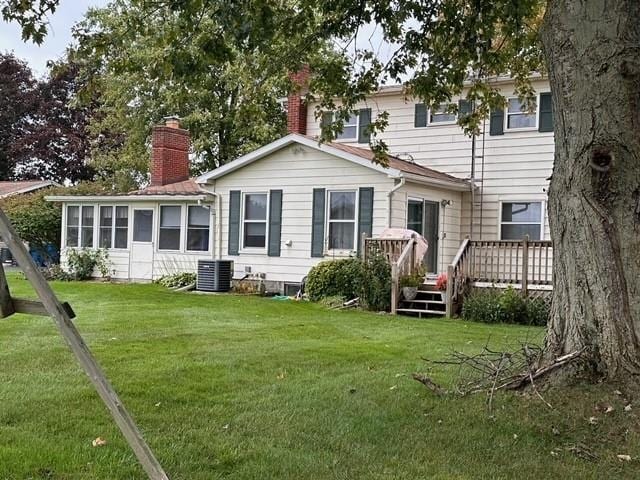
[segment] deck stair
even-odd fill
[[[436,289],[434,280],[427,279],[419,289],[418,294],[414,300],[408,301],[401,297],[397,311],[398,314],[422,317],[444,316],[446,313],[446,304],[444,292]]]

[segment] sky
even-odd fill
[[[47,73],[46,61],[58,59],[64,54],[66,47],[72,42],[71,29],[74,24],[82,19],[84,14],[89,7],[100,7],[106,5],[108,0],[61,0],[60,5],[54,14],[49,16],[50,25],[48,33],[42,45],[38,45],[31,42],[24,43],[21,38],[21,31],[18,25],[14,23],[6,23],[0,19],[0,52],[12,51],[18,57],[27,61],[37,77],[42,76]]]

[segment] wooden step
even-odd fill
[[[423,299],[405,300],[404,299],[400,301],[402,302],[400,303],[414,303],[435,304],[444,305],[447,303],[443,300],[427,300]]]
[[[397,313],[405,314],[417,314],[421,315],[426,314],[438,316],[443,316],[445,315],[445,311],[434,310],[420,309],[402,308],[398,308],[400,309],[397,309]]]

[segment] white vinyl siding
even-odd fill
[[[476,142],[477,152],[475,176],[478,185],[473,212],[473,238],[485,240],[500,239],[500,201],[514,198],[544,202],[553,166],[554,150],[553,132],[539,132],[534,128],[515,130],[505,130],[505,135],[489,136],[489,118],[480,126],[481,130]],[[436,128],[415,128],[415,99],[407,98],[400,92],[378,94],[366,103],[373,108],[372,117],[383,110],[389,112],[389,126],[376,137],[388,145],[391,153],[409,155],[416,163],[461,178],[469,178],[471,171],[471,140],[457,124],[441,125]],[[463,194],[460,218],[461,238],[471,233],[471,194]],[[308,108],[307,134],[313,136],[319,134],[319,125],[313,115],[315,104],[311,103]],[[496,87],[506,97],[514,97],[514,84],[504,83]],[[549,92],[549,85],[546,80],[534,80],[533,85],[537,92]],[[543,233],[544,239],[549,239],[548,220],[545,214]],[[486,129],[483,143],[482,127]],[[397,198],[394,194],[394,212]],[[359,146],[353,141],[348,145]]]
[[[223,198],[222,219],[222,258],[234,259],[235,276],[241,277],[245,275],[245,268],[250,268],[253,274],[264,273],[267,281],[298,283],[321,258],[311,258],[313,188],[323,188],[327,191],[356,191],[363,186],[374,187],[373,234],[378,236],[387,225],[388,199],[386,195],[395,183],[387,175],[302,145],[291,145],[236,171],[215,180],[215,184],[203,186],[220,194]],[[256,251],[241,251],[239,256],[229,257],[227,252],[229,229],[229,191],[238,190],[245,192],[265,192],[272,189],[283,190],[281,236],[282,249],[278,258],[265,255],[266,250]],[[328,250],[324,259],[341,257],[343,253]],[[327,216],[325,212],[324,243],[328,247],[328,230],[326,226]]]

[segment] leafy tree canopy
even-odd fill
[[[281,136],[285,132],[286,120],[279,98],[285,97],[289,87],[287,63],[273,61],[288,54],[290,32],[289,10],[274,2],[237,3],[196,1],[176,2],[152,2],[116,0],[105,8],[92,10],[74,32],[79,45],[70,56],[82,65],[89,91],[99,91],[101,96],[100,116],[91,124],[94,132],[104,130],[127,133],[122,147],[116,154],[111,150],[96,155],[97,169],[121,168],[124,164],[143,175],[148,163],[148,140],[152,125],[160,122],[164,116],[176,114],[182,118],[183,126],[190,130],[197,160],[193,170],[200,171],[216,167]],[[324,41],[314,41],[310,48],[317,53],[322,48]]]

